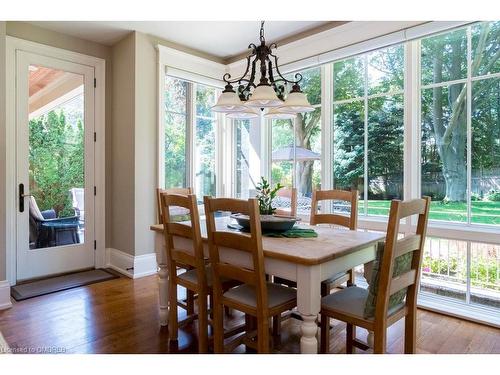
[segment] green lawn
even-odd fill
[[[430,219],[434,220],[438,220],[458,222],[467,222],[467,208],[466,203],[452,203],[444,204],[438,201],[431,202]],[[478,201],[472,201],[472,215],[471,219],[472,223],[483,224],[489,224],[500,225],[500,202]],[[368,215],[388,215],[390,205],[390,201],[368,200]],[[360,201],[360,214],[364,211],[363,203]]]

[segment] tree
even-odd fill
[[[423,120],[424,131],[430,132],[435,141],[436,149],[439,155],[442,172],[446,184],[445,199],[449,201],[466,201],[467,176],[466,157],[467,133],[467,119],[466,100],[467,88],[465,84],[454,84],[447,87],[438,86],[423,92],[422,96]],[[467,77],[467,42],[466,33],[463,29],[431,38],[425,39],[422,43],[422,66],[423,82],[436,83]],[[495,23],[483,23],[473,27],[472,64],[470,73],[473,77],[488,73],[497,66],[500,56],[500,22]],[[474,99],[481,97],[481,93],[488,90],[490,85],[494,85],[496,80],[490,80],[489,84],[479,85],[479,81],[473,81],[471,89],[473,93]],[[482,155],[489,154],[483,149]]]
[[[84,133],[82,116],[78,117],[76,125],[68,123],[63,108],[58,112],[53,110],[37,118],[30,120],[29,125],[29,157],[30,167],[29,172],[31,193],[36,197],[38,206],[42,210],[54,209],[58,217],[73,216],[74,212],[69,191],[72,188],[84,188]]]

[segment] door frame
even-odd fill
[[[16,199],[17,195],[16,122],[17,113],[16,106],[16,51],[20,50],[66,61],[89,66],[94,69],[96,82],[94,96],[94,129],[96,136],[94,146],[94,184],[97,192],[94,201],[94,234],[96,243],[95,252],[95,268],[104,268],[106,263],[105,256],[105,60],[95,57],[13,37],[6,36],[6,85],[8,94],[6,100],[6,217],[6,255],[7,279],[11,285],[15,285],[17,281],[17,228],[16,224],[17,208]]]

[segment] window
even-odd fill
[[[216,157],[215,153],[216,143],[216,127],[217,125],[215,113],[211,111],[211,107],[216,103],[217,90],[207,86],[196,84],[196,116],[195,139],[195,154],[194,159],[195,169],[195,192],[200,197],[207,195],[212,196],[216,196],[216,169],[215,165]]]
[[[388,215],[390,200],[403,198],[404,108],[404,45],[399,45],[333,63],[333,155],[333,186],[337,189],[349,190],[356,189],[360,192],[359,214]]]
[[[499,42],[500,34],[500,22],[484,23],[423,39],[421,43],[421,155],[422,159],[421,182],[422,195],[432,196],[431,219],[455,222],[500,225],[500,120],[499,116],[500,80]]]
[[[189,183],[188,172],[188,132],[189,128],[188,123],[188,105],[189,83],[185,81],[172,77],[166,76],[165,81],[165,91],[164,95],[165,101],[164,105],[165,109],[164,126],[165,180],[164,184],[165,188],[187,187]]]
[[[184,187],[192,186],[199,198],[205,195],[216,196],[216,150],[217,128],[217,115],[210,110],[216,101],[219,92],[216,88],[175,78],[167,75],[165,79],[164,102],[164,184],[165,188]]]
[[[298,213],[309,214],[312,189],[321,189],[321,68],[315,68],[300,72],[303,78],[301,82],[301,89],[307,96],[309,101],[315,108],[313,112],[299,114],[292,120],[272,120],[271,130],[272,134],[271,179],[273,184],[280,182],[284,187],[297,187],[298,199]],[[287,78],[293,80],[295,75],[291,74]]]
[[[260,169],[261,157],[261,148],[260,144],[261,136],[261,128],[258,120],[235,120],[233,125],[235,130],[234,134],[235,150],[235,182],[234,195],[236,198],[247,199],[255,195],[255,187],[259,180],[261,175]]]

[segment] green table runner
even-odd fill
[[[313,229],[305,228],[294,227],[289,230],[281,232],[282,231],[276,232],[271,232],[267,231],[262,233],[263,236],[272,237],[295,238],[314,238],[319,236]],[[244,232],[249,232],[245,228],[237,224],[229,224],[226,226],[230,229],[236,230]]]

